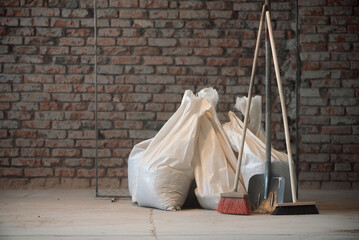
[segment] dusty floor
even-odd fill
[[[0,239],[27,239],[31,240],[54,239],[181,239],[322,239],[359,239],[359,191],[309,191],[301,192],[302,199],[316,200],[320,215],[285,216],[258,215],[244,216],[223,215],[213,211],[195,209],[176,212],[167,212],[146,208],[141,208],[132,204],[129,199],[119,200],[113,203],[108,199],[95,199],[93,190],[0,190]]]

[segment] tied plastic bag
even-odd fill
[[[236,158],[219,120],[216,114],[215,108],[218,101],[218,92],[212,88],[204,88],[195,96],[189,89],[185,93],[180,107],[153,139],[147,140],[136,145],[130,153],[129,162],[129,173],[128,171],[130,193],[132,197],[132,201],[137,203],[141,206],[153,207],[165,210],[179,210],[186,199],[191,183],[195,177],[197,187],[194,192],[201,206],[207,209],[216,209],[221,193],[231,191],[233,187]]]
[[[142,153],[136,153],[137,149],[145,147],[145,143],[141,146],[136,145],[129,159],[129,182],[131,182],[130,191],[133,199],[141,206],[152,207],[165,210],[179,210],[186,198],[189,190],[190,185],[194,178],[193,168],[192,163],[196,147],[199,119],[207,110],[211,108],[211,104],[206,99],[197,97],[188,89],[185,93],[179,108],[175,113],[166,123],[151,141]],[[138,167],[137,180],[136,177],[136,167]]]
[[[241,168],[241,174],[242,174],[246,189],[248,189],[249,180],[253,175],[260,174],[264,174],[265,150],[265,143],[256,136],[251,130],[247,129]],[[229,112],[228,117],[229,115],[230,122],[224,124],[223,127],[228,137],[233,149],[237,152],[239,151],[240,144],[243,133],[243,123],[233,112]],[[286,183],[290,183],[289,171],[288,158],[287,154],[278,151],[272,148],[271,155],[271,166],[273,175],[282,176],[284,177]],[[291,188],[290,184],[285,184],[284,202],[291,202]]]
[[[197,185],[195,192],[198,201],[201,206],[206,209],[216,209],[220,198],[220,194],[224,192],[229,192],[233,190],[233,186],[235,174],[235,166],[237,160],[231,148],[231,146],[227,138],[213,106],[200,119],[198,139],[198,148],[197,146],[198,156],[195,162],[195,178]]]
[[[261,126],[261,116],[262,112],[261,105],[261,101],[262,97],[257,95],[257,96],[252,97],[250,109],[249,113],[248,124],[247,126],[249,130],[251,130],[261,141],[265,142],[265,136],[263,128]],[[248,100],[249,99],[245,96],[241,97],[242,98],[237,97],[236,100],[235,108],[244,113],[246,112],[246,108]]]

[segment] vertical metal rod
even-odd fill
[[[95,160],[95,165],[96,171],[95,169],[96,179],[96,197],[98,197],[99,196],[98,191],[98,126],[97,111],[98,107],[97,90],[97,2],[98,1],[94,0],[94,48],[94,76],[95,96],[95,107],[94,105],[95,111]]]
[[[271,104],[271,52],[268,31],[268,24],[266,21],[265,28],[265,64],[266,62],[265,69],[265,90],[266,96],[265,103],[266,101],[265,107],[266,115],[265,113],[266,118],[265,127],[265,140],[266,140],[265,144],[266,148],[265,153],[265,172],[264,177],[265,175],[264,184],[265,182],[264,191],[264,199],[267,199],[268,195],[268,191],[270,183],[271,169]],[[270,11],[270,0],[265,0],[265,4],[267,5],[267,11]]]
[[[296,130],[295,135],[296,133],[296,151],[295,166],[296,176],[298,176],[299,172],[298,166],[299,160],[299,115],[300,99],[299,95],[300,79],[299,70],[300,60],[299,56],[300,52],[299,39],[299,15],[298,4],[298,0],[296,2],[296,90],[295,88],[296,94],[296,119],[295,124]],[[297,197],[298,199],[298,186],[296,191]],[[297,187],[298,185],[298,177],[297,179]]]

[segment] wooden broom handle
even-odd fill
[[[269,34],[270,41],[272,52],[273,59],[274,63],[275,71],[280,99],[282,111],[283,120],[285,133],[285,137],[288,157],[289,163],[290,181],[291,185],[292,199],[293,203],[297,202],[295,186],[293,159],[292,156],[292,152],[290,142],[290,138],[288,125],[286,108],[283,90],[282,87],[282,82],[281,80],[276,51],[273,34],[270,16],[270,14],[268,10],[266,13],[266,18]]]
[[[244,117],[244,122],[243,133],[240,145],[238,159],[236,167],[236,173],[233,192],[237,192],[238,188],[240,170],[241,166],[243,152],[246,133],[250,107],[252,95],[252,91],[254,83],[254,77],[256,69],[259,49],[261,37],[261,34],[263,26],[264,18],[266,7],[266,5],[263,5],[261,17],[260,22],[259,29],[257,37],[256,46],[254,56],[253,65],[251,75],[249,88],[248,93],[248,97],[246,107],[246,111]]]

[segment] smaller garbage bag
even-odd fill
[[[262,109],[261,105],[262,97],[258,95],[253,97],[252,97],[250,109],[249,113],[248,124],[247,126],[249,130],[251,130],[261,141],[265,142],[265,134],[263,129],[261,125],[261,121]],[[245,113],[248,100],[249,99],[245,96],[241,97],[242,98],[237,97],[236,100],[235,108],[239,110],[240,112]]]
[[[241,171],[246,189],[248,189],[249,180],[253,175],[260,174],[264,174],[265,150],[265,143],[261,140],[248,128],[245,142],[242,163],[241,167]],[[272,174],[275,175],[284,177],[286,182],[285,186],[284,201],[289,203],[291,200],[291,191],[290,182],[289,171],[288,158],[287,154],[278,151],[272,148],[271,156],[271,160]],[[237,152],[239,151],[240,144],[243,133],[243,127],[244,123],[232,112],[229,112],[228,116],[230,121],[224,124],[223,127],[228,137],[233,149]]]
[[[200,119],[198,139],[198,156],[195,162],[195,178],[197,185],[195,192],[199,203],[204,209],[216,209],[220,198],[220,193],[229,192],[233,190],[233,186],[235,175],[235,166],[237,161],[230,144],[215,111],[213,107],[212,107]]]

